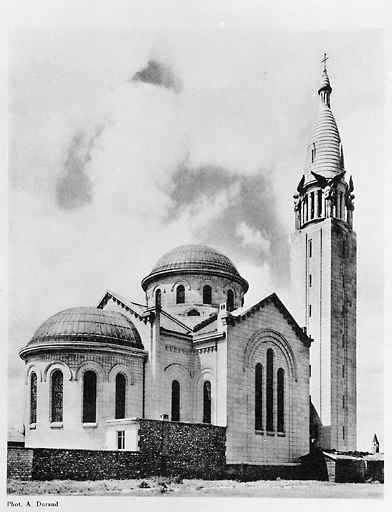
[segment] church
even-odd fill
[[[353,180],[346,178],[342,143],[330,104],[332,90],[324,61],[324,70],[319,90],[319,111],[306,152],[305,169],[294,197],[295,230],[291,242],[291,310],[273,293],[250,307],[243,306],[248,283],[228,257],[213,248],[201,245],[183,245],[157,257],[157,263],[141,282],[146,302],[141,305],[108,290],[94,307],[77,307],[56,313],[41,325],[19,355],[25,362],[25,409],[26,447],[134,451],[138,450],[140,419],[189,424],[210,424],[226,428],[226,463],[262,465],[294,463],[314,447],[351,451],[356,449],[356,235],[353,229]]]

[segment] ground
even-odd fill
[[[383,498],[384,490],[384,485],[377,482],[358,484],[338,484],[329,482],[284,480],[245,482],[240,482],[232,480],[218,480],[214,481],[200,480],[182,480],[177,477],[158,477],[140,480],[72,481],[68,480],[38,481],[31,481],[9,480],[6,494],[22,496],[52,495],[63,496],[69,495],[146,497],[150,496],[177,497],[232,497],[285,498],[315,498],[376,499]]]

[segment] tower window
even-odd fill
[[[30,377],[30,424],[32,424],[36,423],[37,419],[37,377],[36,373],[33,372]]]
[[[97,381],[97,377],[94,371],[89,370],[84,373],[83,380],[83,423],[96,423],[96,401]]]
[[[317,192],[317,197],[318,207],[317,209],[318,213],[318,217],[321,217],[322,215],[322,192],[323,191],[319,190]]]
[[[157,308],[161,307],[161,290],[159,289],[157,289],[155,295],[155,304]]]
[[[312,275],[309,275],[309,287],[312,287]]]
[[[344,410],[345,406],[345,397],[343,394],[342,399],[342,407]]]
[[[312,307],[313,306],[309,305],[309,317],[313,316],[312,315]]]
[[[203,304],[211,304],[212,302],[212,291],[211,286],[207,285],[203,287]]]
[[[267,431],[273,431],[274,427],[273,408],[274,408],[273,399],[273,351],[270,347],[267,351],[267,377],[266,402],[267,424]]]
[[[262,405],[263,407],[262,400],[262,377],[263,379],[262,370],[262,364],[258,363],[255,369],[255,430],[262,430]]]
[[[312,257],[312,239],[310,239],[308,243],[309,251],[309,258]]]
[[[310,207],[311,213],[311,219],[315,218],[314,217],[315,205],[315,196],[314,192],[311,192],[310,197],[311,209]]]
[[[180,419],[180,385],[178,381],[174,380],[172,383],[172,392],[171,413],[171,420],[174,421],[179,421]]]
[[[284,372],[283,368],[279,368],[277,375],[277,426],[278,432],[284,432]]]
[[[51,422],[63,422],[63,373],[59,370],[55,370],[52,375],[51,382]]]
[[[125,418],[126,394],[126,379],[124,374],[118,373],[116,377],[115,390],[115,419]]]
[[[311,155],[312,163],[314,163],[316,155],[316,146],[314,142],[313,145]]]
[[[233,290],[229,289],[227,293],[227,310],[230,312],[234,310],[234,294]]]
[[[203,387],[203,423],[211,423],[211,385],[210,381],[205,381]]]
[[[176,302],[177,304],[181,304],[185,303],[185,288],[183,285],[179,285],[176,290]]]

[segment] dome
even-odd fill
[[[191,244],[177,247],[168,252],[160,258],[148,276],[143,279],[142,284],[143,289],[146,290],[151,282],[162,275],[188,273],[194,273],[223,276],[236,281],[240,283],[247,292],[248,286],[247,281],[241,277],[236,268],[229,258],[217,250],[203,245]]]
[[[143,348],[140,336],[132,321],[122,313],[115,311],[104,310],[93,307],[78,307],[59,312],[47,319],[37,330],[28,345],[29,348],[32,345],[63,342],[94,342],[127,346],[132,346],[138,348]]]
[[[344,169],[344,164],[340,134],[334,117],[329,105],[329,101],[322,97],[318,114],[310,139],[307,150],[305,165],[305,185],[316,180],[311,173],[313,172],[328,179],[333,177]],[[319,91],[326,90],[332,92],[329,81],[328,75],[324,73]]]

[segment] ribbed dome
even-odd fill
[[[240,275],[234,265],[229,258],[220,252],[207,246],[201,245],[192,244],[177,247],[168,252],[160,258],[148,276],[142,280],[142,288],[146,290],[150,282],[157,276],[164,274],[177,274],[183,272],[188,273],[192,272],[210,274],[223,275],[240,282],[247,290],[248,284]]]
[[[311,136],[307,149],[305,165],[305,184],[315,180],[311,172],[312,171],[327,178],[332,178],[344,169],[343,157],[340,136],[335,119],[329,106],[329,101],[322,97],[329,92],[321,94],[321,100],[320,109]],[[332,91],[327,74],[324,73],[319,91]]]
[[[64,341],[65,342],[97,342],[128,346],[133,346],[139,348],[143,348],[139,333],[130,319],[120,312],[104,310],[92,307],[78,307],[59,312],[48,319],[37,329],[28,346],[36,344]]]

